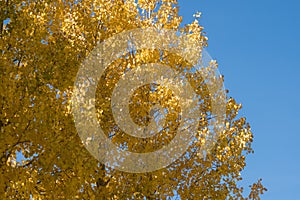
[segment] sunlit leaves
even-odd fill
[[[96,44],[122,31],[143,27],[152,27],[178,30],[182,19],[178,14],[177,0],[164,0],[160,1],[144,0],[108,1],[104,0],[88,1],[59,0],[49,1],[33,1],[5,0],[0,2],[0,162],[0,194],[1,199],[71,199],[109,199],[144,198],[151,199],[158,198],[165,199],[169,196],[174,196],[174,190],[184,199],[209,199],[242,198],[242,188],[237,186],[237,181],[241,179],[240,172],[245,166],[245,156],[253,151],[251,147],[253,136],[246,119],[238,117],[238,112],[241,107],[233,98],[228,99],[226,110],[226,129],[220,135],[218,144],[205,159],[199,156],[198,148],[205,142],[205,136],[208,131],[210,104],[207,88],[199,73],[188,77],[192,82],[192,86],[203,99],[201,106],[202,113],[199,119],[199,128],[196,141],[190,148],[187,156],[180,159],[165,169],[145,174],[133,174],[117,171],[108,167],[104,168],[84,147],[76,131],[71,113],[70,99],[76,74],[81,63]],[[146,88],[140,88],[132,98],[131,115],[136,122],[142,124],[147,122],[151,110],[145,96],[154,103],[159,103],[173,111],[169,113],[170,121],[175,122],[180,110],[177,100],[167,88],[159,88],[153,93],[145,95]],[[165,52],[145,50],[133,54],[116,64],[111,69],[119,65],[132,68],[141,63],[161,62],[170,66],[189,69],[189,63],[175,55]],[[207,46],[207,39],[203,33],[203,28],[200,24],[198,16],[194,16],[198,19],[180,30],[203,46]],[[251,187],[250,199],[257,199],[264,189],[260,181]],[[116,80],[116,75],[107,82],[107,89],[111,89]],[[106,109],[99,110],[99,119],[110,117],[102,115]],[[124,138],[114,139],[116,143],[124,142]],[[145,143],[146,150],[153,148],[150,144]],[[146,107],[137,106],[137,101]],[[102,91],[100,86],[99,93],[108,91]],[[8,18],[10,23],[4,23]],[[119,73],[115,70],[114,75]]]

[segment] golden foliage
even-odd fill
[[[237,181],[241,180],[240,172],[245,166],[245,156],[253,151],[251,147],[253,136],[249,125],[244,118],[240,118],[236,115],[241,107],[231,97],[227,103],[226,130],[220,134],[218,144],[206,158],[197,156],[197,150],[202,142],[200,135],[208,131],[205,127],[209,120],[209,106],[203,106],[203,115],[201,119],[198,139],[189,150],[189,158],[183,157],[164,169],[149,173],[141,174],[126,173],[105,167],[92,157],[84,147],[76,131],[70,111],[70,98],[74,81],[80,64],[96,44],[117,33],[127,30],[144,27],[152,27],[178,30],[181,22],[176,0],[138,0],[115,1],[99,0],[90,1],[60,0],[29,1],[11,0],[2,0],[0,4],[0,107],[0,191],[1,199],[72,199],[125,199],[129,198],[144,199],[166,198],[174,195],[174,189],[184,199],[245,199],[242,195],[243,188],[237,187]],[[140,120],[149,114],[149,106],[146,101],[140,103],[146,107],[136,106],[136,102],[144,95],[153,103],[158,102],[176,112],[170,112],[168,116],[175,124],[180,107],[176,106],[177,101],[167,89],[158,87],[155,94],[145,95],[142,91],[149,91],[149,85],[137,91],[131,102],[132,116],[136,123],[145,124],[149,119]],[[145,141],[137,145],[135,139],[125,137],[114,139],[115,143],[128,142],[131,150],[139,152],[160,147],[153,143]],[[199,41],[205,46],[207,39],[202,33],[203,29],[196,20],[181,31]],[[155,52],[139,52],[130,59],[122,62],[128,63],[149,62],[157,60]],[[250,188],[252,189],[248,199],[258,199],[265,189],[260,180]],[[98,110],[99,121],[104,122],[109,132],[109,117],[101,115],[103,111]],[[202,81],[195,83],[194,87],[199,89],[203,96],[207,95]],[[99,93],[109,94],[113,80]],[[181,62],[173,55],[169,55],[168,64]],[[161,101],[158,97],[163,91],[168,96]],[[25,158],[21,162],[17,158],[21,151]],[[98,105],[103,100],[99,96]],[[172,134],[165,141],[172,139]],[[163,140],[158,136],[157,141]]]

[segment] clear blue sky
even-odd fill
[[[300,133],[298,125],[300,124],[300,88],[300,68],[299,64],[300,54],[300,0],[254,0],[250,1],[234,0],[179,0],[180,13],[184,18],[184,23],[192,22],[192,13],[199,11],[203,12],[201,23],[205,28],[209,41],[208,53],[219,62],[219,71],[225,76],[225,87],[230,91],[229,95],[234,97],[237,101],[243,104],[242,113],[250,123],[255,136],[253,146],[256,153],[249,156],[247,160],[247,165],[243,173],[244,179],[241,184],[246,187],[258,178],[263,178],[263,182],[269,191],[261,198],[268,200],[300,200]]]

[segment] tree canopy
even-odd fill
[[[251,146],[254,137],[245,118],[237,115],[241,107],[232,97],[226,99],[226,109],[225,128],[219,135],[217,143],[205,157],[197,156],[198,150],[205,139],[201,136],[209,130],[207,127],[211,119],[209,95],[203,80],[195,75],[195,82],[193,86],[201,95],[203,101],[201,115],[195,141],[188,150],[188,158],[184,157],[162,169],[145,173],[132,173],[120,171],[105,165],[93,157],[85,147],[76,130],[72,113],[71,99],[78,70],[84,60],[98,44],[119,33],[140,28],[168,29],[178,31],[199,42],[203,48],[207,46],[207,39],[197,17],[191,24],[181,25],[182,18],[178,13],[177,0],[125,0],[95,0],[91,1],[65,0],[2,0],[0,4],[0,107],[0,199],[165,199],[178,195],[182,199],[258,199],[265,189],[259,180],[250,187],[250,194],[246,197],[238,183],[242,178],[240,173],[246,165],[245,160],[247,155],[254,152]],[[162,144],[172,139],[173,135],[155,138],[156,143],[147,141],[138,141],[113,129],[112,117],[105,97],[109,97],[116,81],[126,67],[146,63],[159,62],[173,66],[188,66],[188,63],[171,53],[146,49],[129,54],[114,62],[99,84],[96,103],[98,120],[107,134],[115,131],[117,135],[110,138],[114,143],[120,145],[126,140],[130,151],[142,152],[160,148]],[[168,132],[173,133],[180,109],[168,88],[146,85],[137,90],[131,100],[129,106],[134,123],[141,125],[148,125],[150,108],[153,104],[158,103],[171,110],[167,117],[172,123]],[[157,97],[162,91],[167,95],[163,101]],[[151,94],[151,87],[155,87],[155,92]]]

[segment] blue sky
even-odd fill
[[[243,173],[244,179],[241,184],[246,187],[259,178],[263,178],[263,182],[269,191],[261,198],[268,200],[295,200],[300,199],[300,166],[300,151],[299,147],[300,133],[298,126],[300,122],[300,88],[300,68],[299,64],[300,52],[300,1],[294,0],[254,0],[250,1],[232,0],[179,0],[180,11],[185,23],[192,22],[192,14],[196,11],[202,12],[202,18],[201,23],[204,27],[209,39],[208,51],[212,57],[218,61],[220,73],[225,76],[225,87],[230,91],[229,95],[233,97],[239,102],[243,104],[243,108],[241,114],[245,116],[250,123],[255,137],[253,145],[255,153],[247,157],[247,165]]]

